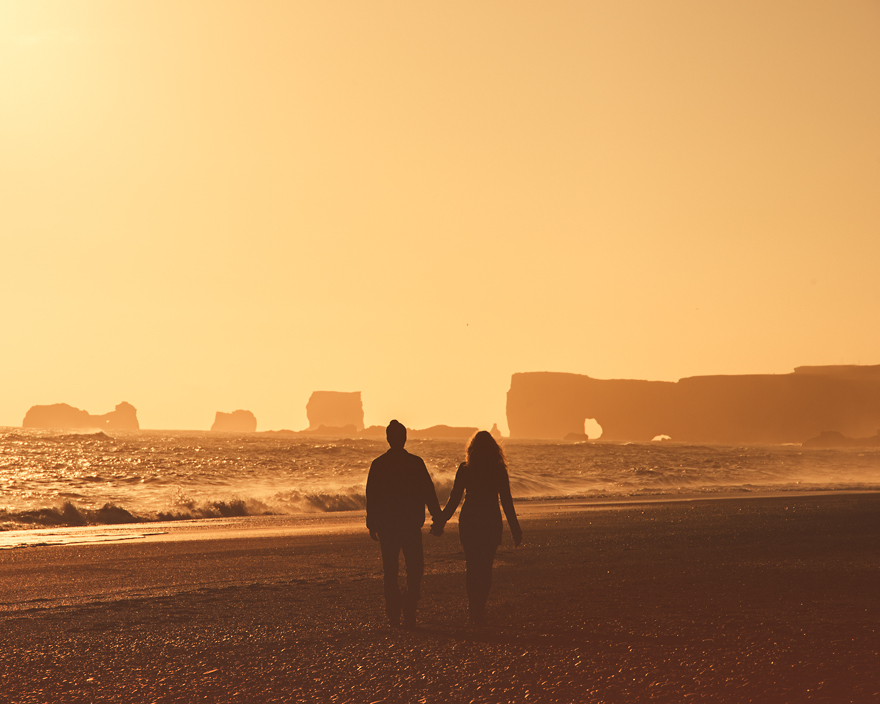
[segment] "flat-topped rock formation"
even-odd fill
[[[212,431],[234,432],[245,433],[255,432],[257,427],[257,420],[252,412],[247,410],[237,410],[230,413],[217,411],[213,425],[211,427]]]
[[[583,375],[549,372],[514,373],[507,397],[507,415],[511,438],[562,439],[570,435],[583,434],[585,419],[595,419],[602,428],[602,440],[649,441],[661,435],[682,442],[751,443],[801,443],[830,429],[849,437],[866,437],[880,427],[880,366],[843,365],[822,367],[797,367],[793,373],[780,375],[743,375],[690,377],[674,382],[631,380],[602,380]]]
[[[327,428],[344,428],[352,424],[356,431],[362,431],[364,427],[364,417],[361,392],[314,391],[311,395],[306,407],[307,416],[309,424],[309,431],[314,432],[323,425]]]
[[[64,403],[32,406],[27,412],[22,423],[23,428],[89,429],[139,430],[139,425],[136,408],[127,402],[122,402],[116,406],[115,410],[101,415],[93,415]]]

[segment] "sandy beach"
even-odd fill
[[[268,518],[141,525],[122,529],[154,535],[116,542],[0,550],[0,702],[561,702],[704,701],[721,702],[880,702],[880,494],[838,494],[611,503],[523,502],[519,506],[526,542],[515,550],[507,533],[496,563],[488,628],[467,628],[462,555],[454,522],[439,540],[425,533],[426,570],[417,631],[390,630],[384,621],[379,550],[363,530],[363,513],[324,515],[301,520]]]

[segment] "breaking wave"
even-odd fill
[[[388,448],[384,441],[367,439],[298,438],[194,432],[98,432],[61,434],[12,428],[0,440],[0,530],[135,523],[194,519],[364,510],[364,485],[371,461]],[[567,443],[507,441],[504,447],[509,460],[512,492],[517,501],[546,498],[597,498],[741,492],[880,490],[880,449],[810,449],[793,446],[696,446],[665,442],[624,444],[593,442]],[[461,441],[412,439],[406,448],[424,459],[433,478],[441,504],[446,501],[465,446]]]

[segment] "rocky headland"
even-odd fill
[[[824,448],[865,447],[880,447],[880,429],[874,436],[861,438],[850,438],[837,431],[825,431],[813,438],[809,439],[803,443],[803,447]]]
[[[476,433],[479,429],[475,427],[460,427],[444,425],[436,425],[423,429],[408,429],[408,437],[426,439],[426,438],[439,439],[459,439],[466,440]]]
[[[841,365],[837,366],[798,367],[792,374],[707,376],[685,378],[675,382],[636,380],[602,380],[583,375],[549,372],[514,373],[507,397],[508,424],[511,438],[560,439],[584,435],[584,421],[592,418],[602,427],[602,440],[627,441],[648,441],[665,435],[678,442],[735,443],[802,443],[830,429],[848,437],[865,437],[880,426],[880,366]]]

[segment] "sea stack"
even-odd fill
[[[309,431],[314,431],[322,427],[329,429],[341,429],[347,426],[354,426],[354,431],[358,432],[364,430],[364,414],[360,391],[355,392],[315,391],[311,395],[306,407],[307,416],[309,424]]]
[[[237,410],[230,413],[217,411],[214,422],[210,429],[214,431],[246,433],[255,432],[257,427],[257,421],[253,413],[247,410]]]

